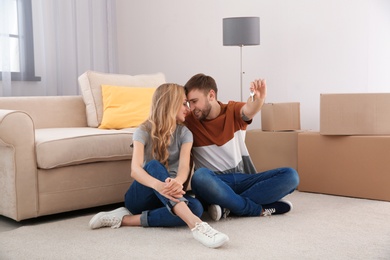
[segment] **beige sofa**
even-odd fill
[[[101,85],[105,84],[132,87],[156,87],[166,80],[162,73],[132,76],[128,75],[108,74],[88,71],[78,78],[82,94],[78,96],[18,97],[0,97],[0,214],[17,221],[40,216],[86,208],[115,203],[123,201],[124,194],[132,182],[130,175],[130,169],[132,154],[131,144],[134,128],[116,129],[98,129],[104,114],[102,100]]]

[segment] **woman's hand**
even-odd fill
[[[176,198],[182,198],[185,193],[185,191],[183,189],[183,185],[175,179],[169,178],[168,177],[165,181],[166,186],[165,187],[164,191],[168,194]]]
[[[177,199],[180,198],[185,194],[185,191],[183,189],[183,185],[175,180],[176,179],[168,178],[164,181],[166,182],[161,182],[159,186],[156,190],[162,195],[167,198],[175,202],[179,202],[181,201]]]

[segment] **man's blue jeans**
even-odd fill
[[[187,224],[184,221],[173,213],[172,209],[176,204],[175,202],[171,201],[153,189],[143,185],[136,181],[134,181],[128,190],[125,195],[125,206],[133,215],[141,214],[141,225],[147,227],[147,226],[154,227],[163,227],[182,226]],[[152,160],[144,166],[145,171],[155,178],[163,182],[170,176],[165,166],[156,160]],[[185,202],[193,213],[199,217],[203,214],[203,208],[199,200],[185,194],[180,200]]]
[[[200,168],[194,172],[191,183],[192,190],[196,196],[205,205],[216,204],[224,208],[228,209],[234,214],[240,216],[260,216],[262,209],[262,205],[273,203],[281,199],[295,190],[299,183],[299,177],[297,172],[292,168],[279,168],[255,174],[234,173],[224,174],[216,174],[210,170],[205,168]]]

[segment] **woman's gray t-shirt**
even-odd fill
[[[182,144],[186,143],[193,142],[193,137],[192,133],[186,126],[182,125],[177,125],[176,129],[171,137],[171,143],[168,149],[169,153],[168,161],[170,177],[175,178],[177,174],[179,164],[180,150]],[[133,140],[141,142],[145,146],[144,155],[144,166],[148,162],[154,159],[152,156],[152,141],[150,137],[150,133],[138,127],[133,135]]]

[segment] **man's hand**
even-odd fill
[[[264,79],[259,79],[251,82],[250,91],[253,92],[253,96],[251,93],[251,97],[249,97],[246,103],[242,108],[240,112],[241,112],[242,118],[244,121],[248,121],[252,119],[260,110],[263,104],[266,97],[267,91],[266,83]]]
[[[267,92],[266,83],[265,79],[258,79],[251,82],[251,84],[250,91],[254,93],[254,100],[256,100],[256,99],[264,102]]]

